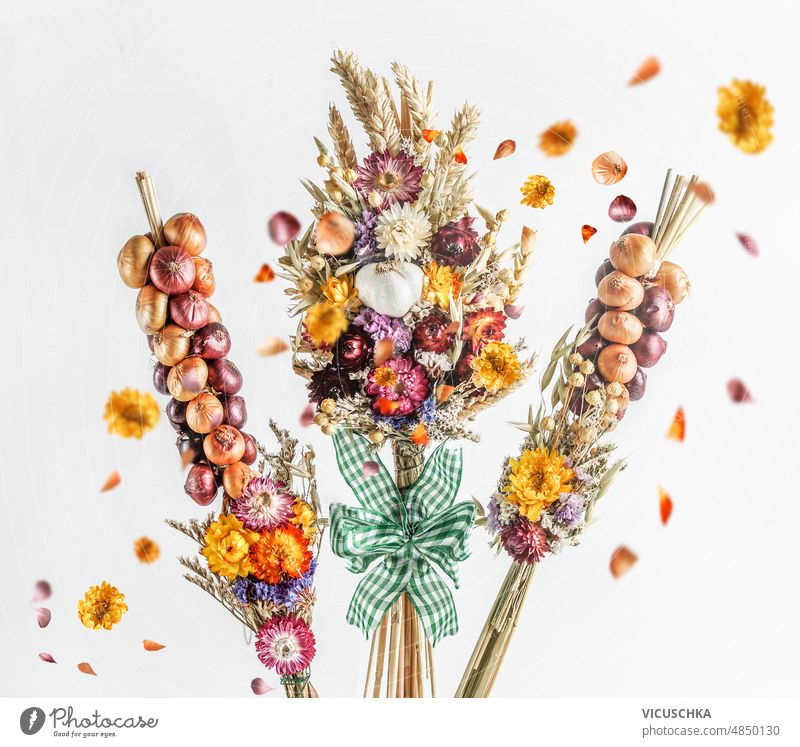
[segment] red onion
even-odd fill
[[[662,332],[669,329],[673,321],[675,307],[670,293],[664,286],[652,286],[645,289],[643,302],[634,312],[642,322],[647,329]]]
[[[195,464],[189,472],[184,487],[186,494],[190,497],[198,504],[202,506],[206,506],[213,502],[217,494],[218,488],[213,471],[207,464]]]
[[[153,256],[150,266],[150,277],[154,285],[163,292],[173,295],[185,292],[191,287],[195,277],[195,266],[191,256],[181,248],[176,246],[167,246],[158,250]]]
[[[598,299],[596,298],[590,301],[586,308],[585,315],[585,322],[589,322],[592,318],[602,316],[609,308]]]
[[[213,388],[220,392],[230,395],[238,393],[242,386],[243,382],[242,374],[234,363],[225,359],[208,361],[208,381]]]
[[[608,275],[616,269],[610,259],[611,258],[607,258],[598,268],[595,275],[595,283],[597,287],[600,282],[604,277]]]
[[[667,342],[655,331],[645,330],[637,342],[629,347],[633,352],[639,365],[644,368],[648,368],[654,366],[660,359],[666,350],[667,346]]]
[[[587,393],[599,389],[603,383],[602,378],[596,373],[592,373],[586,377],[584,386],[574,391],[569,403],[569,408],[576,416],[580,417],[583,412],[589,409],[590,405],[585,401],[584,396]]]
[[[221,398],[223,409],[223,423],[230,425],[240,430],[247,423],[247,413],[246,404],[244,398],[238,395],[230,395]]]
[[[170,316],[175,323],[188,330],[197,330],[203,327],[208,323],[210,311],[208,301],[197,292],[191,290],[171,298],[169,304]]]
[[[193,354],[198,355],[206,359],[222,359],[227,355],[231,347],[231,343],[230,336],[225,326],[218,322],[211,322],[197,331],[193,337],[192,342],[192,350]]]
[[[635,401],[639,400],[645,395],[647,375],[640,366],[632,380],[625,385],[628,390],[630,400]]]
[[[166,414],[169,421],[173,428],[179,433],[183,431],[186,423],[186,413],[188,402],[184,402],[171,398],[166,407]]]
[[[638,234],[645,235],[652,238],[653,223],[648,221],[641,221],[630,225],[621,235],[622,236],[629,234]]]
[[[203,448],[202,436],[189,432],[183,431],[180,432],[176,442],[176,446],[182,458],[186,457],[190,450],[192,454],[191,459],[186,458],[186,461],[192,463],[199,463],[204,457]]]
[[[170,369],[171,368],[159,362],[155,366],[153,372],[153,380],[154,388],[161,394],[167,395],[170,393],[167,384],[167,379]]]
[[[301,226],[297,218],[290,213],[283,211],[274,214],[268,221],[268,232],[271,240],[277,244],[283,246],[291,241],[296,237],[300,230]]]
[[[258,454],[255,439],[250,434],[242,432],[242,436],[245,442],[245,452],[241,459],[241,461],[248,465],[252,464],[256,461]]]
[[[637,209],[635,204],[632,199],[624,195],[618,195],[611,203],[608,210],[608,214],[611,219],[616,222],[627,222],[632,220],[636,215]]]
[[[588,338],[585,342],[576,349],[578,353],[587,359],[593,359],[602,348],[604,346],[605,342],[598,332]]]

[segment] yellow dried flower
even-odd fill
[[[332,304],[343,307],[350,305],[354,307],[360,305],[357,290],[355,287],[353,275],[349,274],[340,277],[330,276],[327,280],[321,287],[321,291],[325,298]]]
[[[134,551],[138,559],[143,563],[151,563],[157,560],[160,556],[160,547],[156,542],[147,536],[144,536],[134,541]]]
[[[317,533],[316,520],[316,514],[313,508],[306,502],[302,500],[296,500],[292,508],[294,515],[290,522],[301,529],[305,538],[311,541]]]
[[[158,404],[151,394],[131,388],[125,388],[119,392],[112,391],[105,405],[104,419],[106,419],[108,432],[127,438],[134,437],[138,439],[157,425],[160,417],[160,410]]]
[[[561,156],[570,150],[573,145],[578,133],[577,129],[573,123],[569,120],[565,120],[552,125],[546,130],[540,134],[539,141],[539,147],[547,156]]]
[[[531,175],[520,189],[523,196],[521,204],[536,208],[544,208],[553,203],[555,193],[555,189],[548,178],[542,175]]]
[[[250,546],[259,540],[260,535],[247,529],[235,515],[220,514],[217,520],[210,525],[204,537],[205,546],[202,551],[208,562],[211,571],[230,580],[234,580],[239,576],[246,577],[252,570],[249,558]]]
[[[754,154],[762,152],[774,139],[770,130],[773,124],[773,107],[765,96],[766,90],[765,86],[746,81],[734,79],[729,87],[718,88],[719,101],[717,111],[719,119],[719,129],[728,135],[732,143],[745,153]]]
[[[326,301],[316,304],[308,309],[305,320],[307,330],[314,344],[318,346],[331,345],[335,343],[343,331],[347,328],[348,324],[345,313],[341,307]]]
[[[482,387],[492,392],[507,388],[520,379],[521,375],[520,370],[521,364],[511,345],[505,343],[493,341],[484,346],[480,354],[471,363],[473,371],[473,381],[476,386]]]
[[[81,623],[86,627],[97,630],[102,629],[109,630],[120,621],[124,613],[129,610],[124,601],[124,595],[115,587],[103,580],[100,586],[91,586],[82,600],[78,601],[78,612]]]
[[[571,490],[574,472],[566,466],[566,458],[554,450],[536,449],[524,451],[519,459],[509,459],[510,471],[508,481],[502,489],[509,501],[519,507],[519,512],[531,521],[537,521],[543,509],[557,500],[561,494]]]
[[[430,262],[424,269],[425,277],[423,291],[423,298],[428,302],[439,307],[445,311],[449,311],[451,296],[454,300],[460,295],[462,284],[461,275],[449,266],[440,264],[436,262]]]

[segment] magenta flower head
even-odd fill
[[[273,669],[280,675],[295,675],[308,668],[315,654],[315,637],[308,625],[301,619],[293,615],[267,619],[258,631],[255,645],[258,658],[268,668]]]
[[[546,531],[538,524],[533,523],[523,516],[518,521],[502,528],[500,535],[502,543],[506,551],[515,561],[522,563],[532,563],[541,561],[549,550],[549,543]]]

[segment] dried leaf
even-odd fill
[[[684,409],[682,407],[678,407],[666,435],[667,438],[673,439],[682,442],[685,440],[685,434],[686,426]]]
[[[286,341],[279,337],[267,337],[257,349],[258,354],[266,357],[282,353],[290,349]]]
[[[31,602],[37,602],[46,600],[51,596],[52,592],[50,583],[44,580],[40,580],[35,583]]]
[[[306,427],[310,426],[313,422],[314,418],[314,412],[313,408],[310,404],[305,407],[300,416],[300,422],[301,426]]]
[[[466,155],[460,147],[455,151],[454,158],[455,162],[459,164],[467,164],[468,160]]]
[[[514,140],[510,139],[502,141],[498,146],[495,153],[493,159],[494,160],[502,159],[511,155],[515,152],[516,144]]]
[[[394,342],[392,338],[381,338],[376,344],[374,350],[374,362],[376,366],[381,366],[394,355]]]
[[[50,653],[42,652],[37,655],[43,661],[49,663],[57,663]]]
[[[690,183],[686,187],[692,192],[705,204],[713,204],[715,200],[715,195],[711,187],[705,182]]]
[[[426,446],[429,442],[429,437],[424,424],[421,421],[412,431],[410,435],[411,442],[421,446]]]
[[[121,481],[121,477],[118,471],[111,472],[102,486],[99,492],[105,492],[109,491],[113,489],[119,485]]]
[[[254,694],[258,696],[267,694],[273,690],[271,686],[266,683],[266,681],[259,677],[252,679],[250,685],[251,689]]]
[[[148,639],[143,640],[143,646],[146,651],[151,652],[158,651],[166,647],[164,645]]]
[[[673,508],[673,503],[671,498],[663,488],[659,485],[658,489],[659,495],[659,506],[661,521],[663,525],[667,524],[670,518]]]
[[[594,179],[599,183],[605,185],[611,185],[615,184],[623,179],[627,172],[627,164],[621,156],[613,151],[608,151],[595,158],[592,164],[592,174]]]
[[[757,243],[749,234],[737,233],[736,236],[748,254],[754,257],[759,256],[759,249]]]
[[[589,224],[584,224],[581,229],[581,234],[584,244],[597,233],[597,229]]]
[[[427,143],[431,143],[441,134],[441,130],[431,129],[424,129],[420,132],[423,138]]]
[[[660,62],[654,55],[644,60],[635,73],[628,82],[629,85],[637,85],[646,82],[657,75],[660,71],[661,67]]]
[[[637,210],[636,206],[632,199],[624,195],[618,195],[611,203],[608,210],[608,215],[613,221],[621,223],[631,221],[636,216]]]
[[[81,672],[88,675],[97,676],[90,663],[86,662],[82,662],[77,665],[77,669]]]
[[[728,395],[734,403],[749,403],[755,401],[749,389],[741,379],[733,378],[728,381],[727,386]]]
[[[48,626],[51,620],[51,611],[46,608],[34,608],[38,625],[40,628],[44,628]]]
[[[380,465],[376,462],[372,460],[368,460],[363,463],[362,468],[362,473],[364,477],[370,477],[376,475],[380,469]]]
[[[281,246],[285,245],[294,239],[299,233],[301,226],[297,218],[289,212],[282,211],[274,214],[268,221],[267,227],[269,236],[272,241]]]
[[[504,311],[507,317],[515,320],[520,318],[525,309],[525,305],[517,305],[509,304],[504,307]]]
[[[631,551],[630,549],[623,545],[618,548],[612,555],[610,562],[610,570],[614,578],[619,578],[629,571],[635,564],[638,560],[638,556]]]
[[[269,264],[265,263],[264,262],[258,272],[254,278],[254,282],[259,283],[265,283],[273,281],[275,277],[275,273]]]

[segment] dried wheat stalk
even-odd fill
[[[532,258],[537,235],[535,230],[523,225],[521,240],[518,248],[514,255],[513,266],[513,275],[508,284],[508,296],[507,303],[512,304],[518,297],[523,285]]]
[[[344,169],[356,169],[357,165],[357,160],[355,150],[348,130],[339,111],[335,105],[331,104],[329,108],[329,117],[328,132],[334,143],[335,154],[340,166]]]

